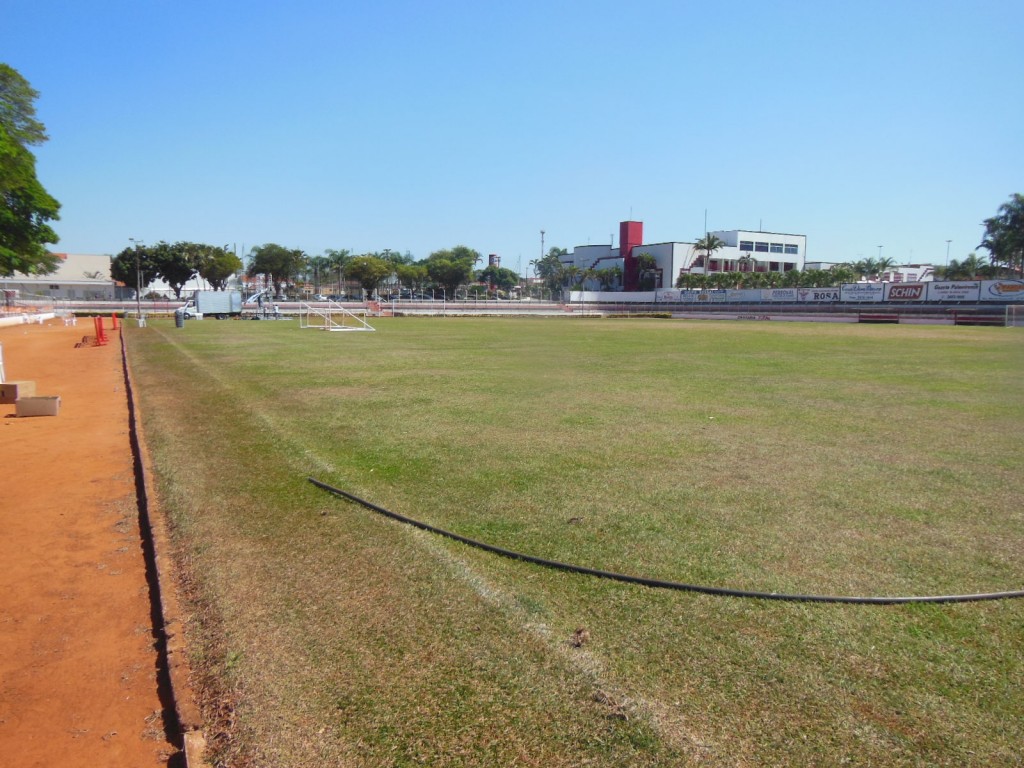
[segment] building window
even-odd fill
[[[754,246],[753,241],[739,241],[739,251],[747,251],[749,252],[754,250]]]
[[[773,272],[777,272],[781,271],[779,268],[779,262],[775,261],[771,261],[769,264],[769,271]]]
[[[783,271],[786,272],[793,270],[797,266],[793,263],[786,262],[784,263],[783,264]]]
[[[755,242],[755,252],[769,252],[769,244],[766,242]]]
[[[771,243],[769,249],[771,253],[783,253],[783,244],[779,243]]]
[[[786,244],[784,247],[784,253],[788,255],[798,255],[799,251],[798,249],[798,245],[792,244]]]

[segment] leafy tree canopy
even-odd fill
[[[468,282],[472,279],[474,266],[481,258],[480,253],[465,246],[460,245],[453,248],[440,250],[433,253],[427,258],[425,264],[429,278],[436,283],[444,288],[447,296],[454,296],[458,286]]]
[[[234,252],[228,250],[226,246],[218,247],[204,245],[198,247],[196,251],[197,263],[199,275],[205,280],[216,290],[224,290],[228,279],[243,269],[243,263]]]
[[[36,175],[35,159],[28,147],[46,141],[44,126],[35,118],[34,100],[39,95],[17,71],[5,64],[0,64],[0,276],[9,276],[17,272],[28,274],[47,274],[55,270],[60,260],[46,249],[46,244],[58,242],[58,237],[48,222],[59,219],[60,204],[45,190]]]
[[[9,65],[0,63],[0,125],[5,127],[10,137],[20,146],[41,145],[48,139],[44,125],[36,119],[35,102],[39,95],[22,75]]]
[[[478,280],[503,291],[508,291],[518,285],[520,278],[519,274],[510,269],[494,265],[490,265],[478,273]]]
[[[132,290],[145,289],[157,278],[156,265],[147,248],[140,246],[126,248],[113,257],[110,270],[112,279],[123,283]]]
[[[274,243],[270,243],[254,247],[250,253],[250,261],[247,271],[248,276],[253,277],[260,275],[266,276],[274,286],[276,296],[281,296],[283,285],[297,275],[303,264],[305,256],[301,250],[295,249],[289,249]]]
[[[426,266],[422,264],[402,264],[395,267],[395,272],[398,279],[401,284],[409,288],[421,288],[428,278]]]
[[[378,285],[394,271],[394,264],[376,256],[364,255],[352,259],[348,264],[346,271],[349,276],[359,282],[362,288],[371,294],[375,291]]]

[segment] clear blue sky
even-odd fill
[[[622,219],[643,220],[646,242],[691,240],[713,229],[751,228],[808,235],[808,259],[839,262],[881,254],[905,262],[944,262],[948,238],[951,258],[962,258],[982,240],[982,222],[1024,186],[1024,3],[1019,0],[802,2],[557,2],[250,0],[0,0],[0,60],[19,70],[41,94],[37,107],[51,140],[37,151],[39,178],[63,205],[56,251],[117,254],[134,237],[150,242],[188,240],[245,248],[272,241],[316,255],[329,248],[409,251],[418,259],[458,243],[501,256],[503,266],[524,271],[539,254],[542,228],[546,247],[608,242]]]

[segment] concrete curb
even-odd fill
[[[178,582],[174,569],[167,523],[153,492],[155,485],[150,469],[149,457],[137,409],[134,380],[128,360],[126,340],[122,331],[120,338],[129,412],[129,432],[136,469],[140,524],[143,535],[149,539],[157,584],[156,595],[163,624],[159,630],[164,634],[166,666],[170,682],[170,694],[182,736],[186,768],[211,768],[204,757],[206,743],[202,728],[204,723],[190,683],[191,672],[178,594]]]

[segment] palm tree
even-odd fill
[[[989,265],[984,262],[976,253],[972,252],[959,264],[963,277],[974,281],[980,275],[986,273],[989,269]]]
[[[978,246],[989,250],[991,267],[1001,266],[1011,274],[1017,274],[1024,278],[1024,195],[1015,192],[1008,202],[1000,206],[997,215],[984,221],[986,229],[984,239]]]
[[[562,275],[563,285],[571,289],[578,281],[582,272],[579,267],[573,265],[563,268],[561,275]]]
[[[879,270],[877,264],[879,263],[874,259],[870,258],[860,260],[853,265],[853,269],[858,276],[866,278],[870,280],[874,279],[878,274]]]
[[[617,264],[608,268],[597,270],[596,276],[601,286],[602,290],[609,291],[616,285],[621,282],[622,275],[623,271],[621,266]]]
[[[704,273],[708,274],[709,270],[710,260],[714,253],[726,246],[725,242],[713,234],[707,234],[702,238],[697,240],[694,244],[694,251],[704,251],[703,263]]]
[[[326,249],[325,254],[329,261],[331,268],[336,271],[338,278],[338,293],[345,293],[344,286],[344,280],[345,270],[352,259],[351,251],[347,249]]]
[[[831,266],[829,271],[831,275],[831,285],[841,285],[844,283],[851,283],[856,281],[857,274],[853,266],[847,263]]]
[[[891,271],[895,264],[895,260],[889,257],[888,257],[878,259],[875,263],[875,267],[879,276],[884,272]]]
[[[583,284],[585,284],[590,281],[598,279],[598,272],[594,267],[590,267],[582,270],[580,277]]]
[[[308,264],[313,273],[314,283],[314,293],[318,294],[321,293],[321,278],[331,267],[331,260],[326,256],[308,257]]]
[[[656,287],[655,282],[656,278],[657,264],[655,257],[647,251],[636,255],[637,269],[639,282],[642,287],[649,282],[651,290]]]

